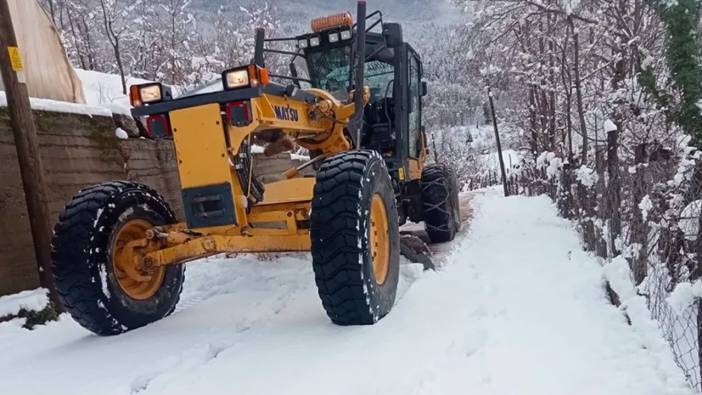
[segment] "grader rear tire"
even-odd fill
[[[454,173],[444,165],[429,165],[424,169],[421,180],[424,215],[425,229],[432,243],[442,243],[452,241],[460,229],[460,210],[457,181]]]
[[[122,247],[130,241],[144,237],[147,230],[155,226],[175,223],[175,217],[168,205],[157,193],[143,185],[125,182],[109,182],[83,190],[71,200],[63,211],[55,228],[52,249],[54,283],[67,310],[80,325],[99,335],[114,335],[149,324],[170,314],[178,302],[184,279],[184,266],[176,265],[159,268],[147,273],[134,268],[132,256]]]
[[[374,324],[391,310],[394,304],[399,276],[399,262],[400,250],[399,223],[395,195],[385,162],[381,156],[374,151],[359,150],[340,154],[325,161],[318,173],[311,213],[311,231],[313,266],[319,294],[327,314],[333,322],[339,325],[365,325]]]

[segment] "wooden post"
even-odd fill
[[[52,232],[49,215],[47,187],[44,177],[36,130],[26,83],[23,76],[24,67],[21,58],[7,0],[0,0],[0,69],[5,89],[9,114],[15,142],[24,191],[30,223],[41,286],[50,290],[51,299],[56,309],[61,310],[61,305],[53,286],[51,267],[51,242]]]
[[[504,193],[505,197],[509,197],[509,192],[506,173],[502,150],[498,127],[494,105],[492,90],[488,86],[488,94],[491,113],[495,134],[499,162],[501,171],[501,175],[503,186]]]

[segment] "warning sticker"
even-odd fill
[[[9,46],[8,48],[11,66],[13,70],[13,71],[18,72],[22,71],[24,67],[23,68],[23,64],[21,56],[18,47]]]

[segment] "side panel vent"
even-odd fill
[[[185,189],[182,191],[183,197],[183,203],[186,217],[189,228],[193,229],[229,225],[236,225],[236,217],[230,183],[223,183],[225,184]]]

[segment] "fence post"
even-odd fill
[[[606,197],[605,178],[605,161],[601,145],[595,144],[595,165],[598,178],[593,192],[596,203],[596,207],[595,218],[600,222],[607,219],[607,205],[605,202]],[[600,228],[597,225],[597,223],[593,223],[593,246],[595,253],[598,257],[605,258],[607,257],[607,251],[606,242]]]
[[[621,179],[619,171],[618,143],[619,131],[619,125],[607,131],[607,166],[608,174],[607,197],[609,220],[609,243],[611,247],[610,256],[617,256],[619,252],[616,246],[616,240],[621,234],[621,215],[620,211],[621,205]]]
[[[561,175],[560,190],[558,196],[558,206],[561,212],[561,216],[567,219],[572,219],[573,198],[572,193],[572,164],[569,162],[564,165]]]
[[[698,160],[695,167],[690,187],[685,197],[686,203],[688,204],[700,198],[700,194],[702,187],[702,160]],[[697,352],[698,374],[702,379],[702,302],[698,299],[696,302],[697,312],[696,316],[697,330]],[[702,263],[702,207],[700,207],[700,212],[698,220],[698,232],[693,249],[697,271],[698,274]],[[696,389],[701,391],[702,387],[702,383],[701,381]],[[696,279],[692,278],[689,280],[693,281]]]
[[[632,256],[631,267],[636,285],[640,285],[647,275],[647,254],[644,252],[648,251],[648,227],[639,207],[640,204],[646,194],[646,183],[645,181],[646,167],[642,165],[646,162],[646,144],[640,144],[635,151],[635,166],[636,172],[633,177],[632,200],[632,207],[633,213],[630,233],[632,242],[641,245],[641,249]]]

